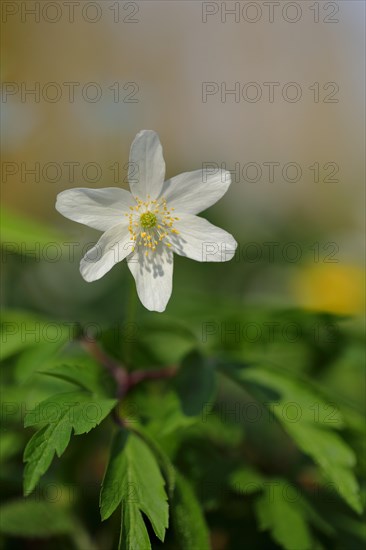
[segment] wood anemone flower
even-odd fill
[[[150,130],[141,130],[131,145],[130,158],[129,182],[131,192],[120,188],[105,188],[99,189],[77,188],[64,191],[57,195],[56,209],[67,218],[104,232],[96,245],[89,250],[81,261],[80,271],[87,283],[100,279],[117,263],[126,258],[130,270],[135,279],[138,295],[143,305],[151,311],[164,312],[172,292],[173,253],[199,261],[229,261],[234,255],[237,243],[230,234],[196,215],[218,201],[226,192],[231,182],[230,173],[224,170],[199,170],[178,175],[164,182],[165,165],[161,143],[157,134]]]

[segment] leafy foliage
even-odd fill
[[[283,375],[267,370],[255,368],[248,368],[239,373],[238,378],[242,383],[253,382],[277,392],[281,395],[281,399],[275,402],[273,409],[275,416],[300,448],[314,459],[322,469],[325,476],[332,482],[332,486],[356,512],[362,512],[358,486],[352,470],[356,462],[356,458],[352,450],[333,430],[345,425],[340,411],[307,388],[303,388],[300,384]]]
[[[181,367],[175,380],[175,387],[179,398],[181,402],[182,413],[186,416],[196,416],[201,413],[204,406],[213,400],[215,389],[215,378],[214,367],[197,352],[193,352],[187,356],[182,362]],[[194,384],[191,383],[194,379]]]
[[[143,550],[150,550],[151,546],[149,536],[140,511],[137,505],[127,499],[122,505],[121,516],[121,526],[119,546],[119,550],[132,550],[136,548]]]
[[[292,550],[295,548],[299,550],[311,550],[315,548],[306,520],[303,516],[301,508],[295,503],[285,499],[282,494],[286,485],[282,483],[275,483],[260,496],[256,501],[255,506],[260,530],[265,530],[270,529],[274,540],[287,550]]]
[[[32,492],[41,477],[48,469],[53,459],[55,452],[60,458],[69,443],[72,432],[76,435],[87,433],[102,421],[116,404],[116,400],[106,399],[96,399],[96,396],[89,392],[75,391],[54,396],[44,401],[27,414],[25,421],[25,427],[42,426],[32,437],[25,448],[24,457],[26,464],[24,476],[24,491],[26,495]]]
[[[82,389],[90,392],[97,396],[111,397],[115,390],[114,382],[105,370],[101,370],[101,366],[92,361],[85,361],[85,358],[81,360],[77,358],[75,363],[71,362],[69,358],[68,358],[66,363],[57,364],[57,365],[47,370],[42,370],[42,374],[48,375],[63,380],[70,382],[78,386]]]
[[[210,546],[209,539],[209,531],[199,503],[188,481],[180,474],[178,474],[176,487],[172,504],[172,515],[174,528],[182,550],[188,550],[195,548],[202,550],[209,550]]]
[[[69,537],[76,548],[146,550],[163,545],[168,550],[248,547],[293,550],[337,549],[336,540],[344,547],[361,550],[365,537],[358,514],[362,511],[360,483],[366,472],[363,458],[364,424],[359,402],[353,402],[351,390],[342,398],[343,372],[359,360],[360,334],[347,328],[335,347],[311,341],[312,328],[319,320],[296,312],[294,318],[303,328],[303,337],[292,346],[275,338],[260,343],[223,338],[215,318],[202,330],[202,314],[191,315],[189,328],[179,319],[141,321],[136,339],[125,341],[106,328],[96,346],[111,359],[107,367],[99,356],[91,356],[86,347],[64,325],[33,312],[7,310],[3,319],[5,348],[3,373],[6,396],[4,415],[6,430],[0,434],[2,477],[6,497],[1,513],[1,526],[4,536],[30,538]],[[20,496],[20,488],[12,483],[19,475],[22,448],[26,437],[19,422],[25,416],[24,427],[36,429],[25,447],[24,491],[27,496],[36,488],[42,492],[48,481],[63,489],[59,504],[29,498],[14,501],[14,496]],[[49,326],[50,341],[23,338],[22,324],[29,329],[37,322],[39,327]],[[259,320],[291,318],[290,312],[259,312]],[[65,485],[72,480],[76,488],[64,507]],[[243,314],[227,306],[228,326]],[[318,365],[321,357],[327,366],[314,377],[310,365]],[[55,455],[62,456],[61,468],[49,470]],[[155,371],[167,372],[173,368],[171,376],[154,376]],[[99,492],[101,523],[96,513]],[[141,382],[127,386],[126,381],[140,378]],[[97,427],[109,415],[113,421]],[[88,436],[71,441],[71,434]],[[122,374],[127,358],[129,372]],[[59,335],[52,343],[52,330]],[[332,364],[338,375],[332,379]]]
[[[150,521],[157,537],[163,541],[168,523],[168,508],[167,497],[164,487],[165,483],[153,454],[145,443],[136,435],[125,430],[120,430],[115,436],[107,469],[103,481],[100,498],[101,516],[103,520],[107,519],[121,503],[122,505],[122,539],[127,538],[126,547],[132,550],[134,542],[141,542],[144,549],[149,539],[140,512],[146,514]],[[123,537],[123,533],[127,528],[128,537]]]

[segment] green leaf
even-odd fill
[[[336,522],[338,528],[343,531],[349,536],[350,535],[361,540],[364,543],[366,543],[366,526],[364,521],[361,521],[342,514],[337,513],[334,518],[335,524]]]
[[[23,383],[27,381],[36,373],[44,368],[47,368],[48,364],[56,357],[61,348],[67,340],[65,334],[65,338],[58,342],[52,343],[50,342],[40,343],[25,350],[18,356],[15,366],[15,377],[17,382]]]
[[[59,458],[67,447],[73,430],[76,435],[87,433],[102,421],[109,413],[116,404],[116,400],[98,398],[89,392],[76,391],[56,395],[42,402],[26,415],[25,422],[25,427],[34,426],[43,426],[33,436],[28,443],[24,452],[24,460],[27,464],[24,473],[24,490],[26,495],[30,494],[41,477],[48,469],[53,459],[55,452]]]
[[[124,507],[128,501],[132,503],[149,518],[155,533],[159,539],[163,541],[168,523],[168,508],[167,497],[164,487],[165,483],[153,454],[147,445],[138,436],[123,429],[116,434],[112,447],[110,458],[104,478],[101,491],[100,500],[101,516],[103,520],[107,519],[115,510],[121,502]],[[132,521],[135,512],[128,510],[128,521]],[[141,528],[138,526],[138,531],[141,537]]]
[[[281,396],[277,405],[273,407],[274,412],[281,415],[291,423],[305,422],[321,424],[332,429],[338,429],[344,427],[344,421],[340,411],[336,405],[326,401],[321,394],[306,386],[306,381],[294,379],[283,373],[273,372],[273,370],[252,367],[243,369],[239,372],[239,382],[248,384],[253,383],[275,392]]]
[[[184,429],[182,435],[183,439],[188,439],[193,436],[208,441],[210,441],[216,445],[226,449],[227,452],[230,448],[238,447],[244,438],[244,432],[242,424],[236,422],[225,421],[222,417],[223,415],[218,414],[213,410],[209,408],[210,404],[208,404],[207,409],[204,410],[198,422],[196,422],[190,426],[188,424]]]
[[[314,542],[306,521],[303,516],[302,510],[296,502],[296,494],[289,498],[289,486],[279,480],[273,480],[269,487],[267,486],[264,493],[257,498],[255,505],[255,510],[260,530],[270,530],[273,538],[276,542],[286,550],[314,550]]]
[[[234,379],[250,391],[251,384],[257,384],[279,394],[280,398],[273,402],[272,411],[285,430],[293,439],[299,448],[319,465],[326,479],[332,483],[332,489],[337,491],[343,498],[356,512],[360,513],[362,508],[357,481],[352,470],[357,462],[353,451],[334,430],[344,426],[343,418],[337,407],[326,402],[321,396],[305,386],[306,381],[297,381],[288,377],[285,374],[258,368],[245,368],[241,370],[236,369]],[[267,407],[272,404],[266,402]]]
[[[196,416],[200,414],[204,407],[212,403],[216,387],[216,375],[214,367],[210,362],[197,352],[192,352],[184,359],[176,377],[175,376],[174,386],[180,399],[183,412],[186,416]]]
[[[198,341],[196,337],[192,332],[190,326],[175,318],[169,318],[165,317],[162,319],[156,317],[153,322],[146,322],[141,320],[136,328],[130,335],[132,345],[128,351],[133,356],[129,357],[122,357],[127,363],[130,362],[136,366],[143,367],[149,367],[152,365],[166,365],[179,364],[185,355],[198,346]],[[126,342],[121,342],[121,347],[127,348]]]
[[[158,442],[152,437],[150,435],[146,429],[139,425],[134,425],[131,429],[140,435],[141,438],[145,440],[145,441],[153,452],[163,474],[167,487],[169,496],[171,496],[173,493],[175,485],[175,471],[174,467],[169,458],[160,446]]]
[[[15,500],[0,507],[0,532],[9,535],[19,537],[26,537],[47,538],[52,536],[70,534],[74,528],[74,523],[73,519],[67,511],[60,506],[47,502],[37,501],[33,499],[26,499],[22,500]]]
[[[97,395],[106,396],[113,396],[115,389],[115,384],[110,375],[99,365],[91,361],[86,362],[82,360],[77,364],[61,364],[51,369],[42,371],[42,374],[52,376],[75,384],[81,388],[92,392]]]
[[[150,385],[149,391],[145,391],[142,387],[136,389],[133,394],[129,394],[123,401],[120,408],[122,418],[126,418],[133,430],[139,419],[143,420],[144,432],[149,434],[150,438],[157,442],[166,455],[172,459],[179,447],[183,436],[192,425],[199,422],[199,417],[188,417],[183,414],[180,401],[175,391],[166,387],[166,385],[157,385]]]
[[[336,536],[336,530],[328,521],[324,519],[314,507],[311,502],[304,498],[304,495],[301,495],[298,501],[299,505],[302,509],[309,523],[313,525],[318,531],[323,532],[326,536],[331,537]]]
[[[121,521],[121,527],[119,545],[119,550],[150,550],[151,546],[148,533],[141,513],[137,505],[127,500],[122,504]]]
[[[157,436],[163,437],[170,434],[175,433],[180,429],[184,429],[196,422],[195,418],[185,416],[182,411],[181,403],[177,395],[174,391],[168,390],[161,394],[159,393],[147,396],[143,394],[139,396],[137,402],[139,411],[141,411],[142,417],[148,418],[149,422],[148,426],[149,432]]]
[[[352,469],[355,466],[356,458],[352,450],[336,433],[303,423],[294,424],[284,423],[284,426],[302,451],[312,457],[315,462],[321,467],[324,477],[331,482],[331,489],[337,491],[352,508],[358,513],[362,513],[362,505],[359,492],[359,487]]]
[[[181,474],[177,472],[176,477],[176,487],[174,492],[174,496],[172,504],[172,519],[178,546],[183,550],[194,550],[192,549],[206,550],[210,550],[209,531],[201,507],[189,483]]]
[[[248,466],[249,467],[243,467],[239,469],[234,471],[230,476],[229,481],[231,488],[236,492],[240,494],[245,495],[251,494],[263,490],[266,479],[258,472],[252,468]]]

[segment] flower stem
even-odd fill
[[[129,389],[133,387],[143,381],[148,380],[158,380],[171,378],[175,376],[177,372],[178,368],[175,366],[170,366],[168,367],[159,369],[151,370],[137,370],[130,373],[128,378],[129,384]]]
[[[108,371],[116,383],[116,397],[120,399],[123,397],[127,390],[129,385],[128,378],[129,376],[127,370],[119,363],[104,352],[95,340],[82,339],[82,345],[87,352],[100,364]]]
[[[104,352],[104,351],[95,340],[84,339],[81,340],[81,344],[86,351],[101,365],[108,371],[116,383],[116,397],[119,402],[115,408],[112,415],[114,420],[120,427],[125,427],[125,420],[119,416],[119,404],[128,392],[137,385],[142,382],[148,380],[159,380],[173,378],[178,373],[178,367],[173,365],[168,367],[146,370],[142,369],[129,372],[121,364]]]

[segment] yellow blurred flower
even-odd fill
[[[365,272],[362,268],[353,265],[329,263],[324,263],[320,264],[308,266],[298,273],[292,281],[292,288],[294,296],[298,305],[304,308],[309,309],[325,311],[340,314],[354,314],[363,312],[365,304]]]

